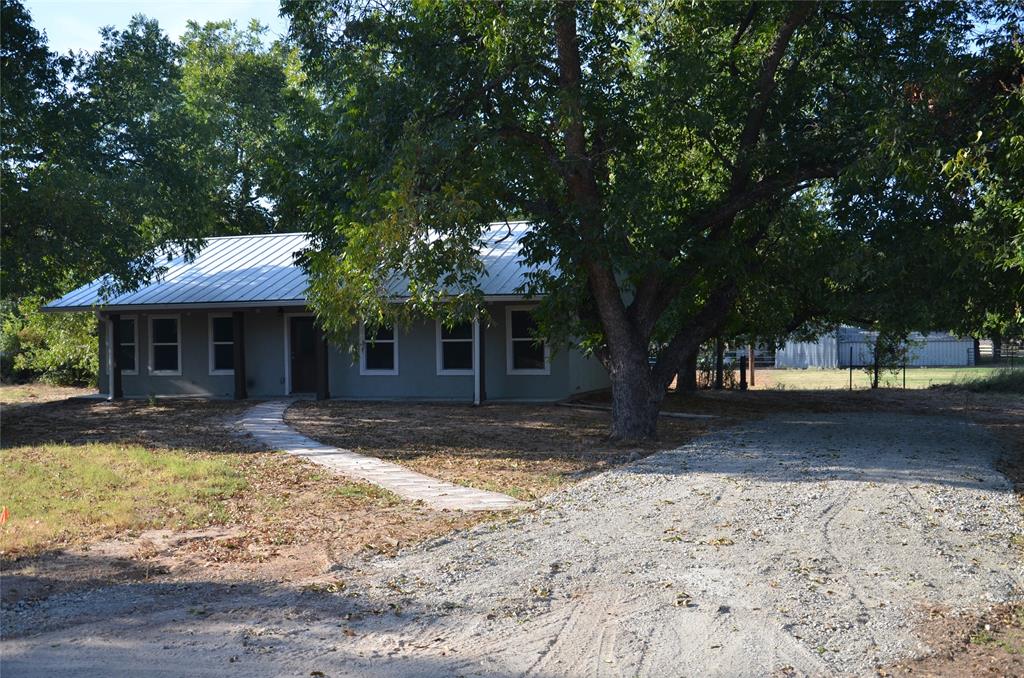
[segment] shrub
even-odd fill
[[[9,304],[3,309],[0,348],[4,358],[2,367],[6,378],[35,379],[58,385],[89,385],[95,383],[98,372],[98,345],[97,322],[91,313],[51,314],[40,312],[42,301],[37,298],[24,298],[17,305]]]

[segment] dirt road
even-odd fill
[[[553,495],[506,525],[482,526],[390,558],[341,568],[307,586],[234,587],[206,582],[168,586],[134,584],[63,595],[4,616],[3,673],[14,676],[95,675],[622,676],[871,674],[875,665],[926,651],[916,631],[930,612],[982,606],[1020,596],[1024,578],[1019,541],[1024,525],[1006,479],[994,469],[1001,445],[981,428],[958,420],[875,414],[782,416],[706,436],[685,447],[610,471]]]

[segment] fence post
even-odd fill
[[[849,390],[852,391],[853,389],[853,347],[852,344],[849,348],[849,359],[848,363],[849,367]]]
[[[721,337],[717,337],[715,341],[715,362],[714,385],[714,390],[722,390],[724,386],[724,353],[725,347]]]
[[[740,356],[740,390],[744,391],[747,390],[747,366],[748,356]]]

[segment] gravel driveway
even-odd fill
[[[949,419],[872,414],[786,416],[739,426],[598,476],[554,495],[507,525],[483,527],[353,569],[337,568],[317,587],[232,588],[208,583],[162,587],[138,584],[68,595],[6,615],[2,667],[8,675],[197,675],[534,676],[819,675],[872,673],[873,666],[927,650],[914,631],[930,609],[977,607],[1019,596],[1024,579],[1020,549],[1010,542],[1024,527],[1008,483],[992,466],[1001,452],[998,442],[975,425]]]

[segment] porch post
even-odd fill
[[[114,400],[123,398],[123,393],[122,370],[120,358],[121,333],[120,320],[120,315],[116,313],[108,315],[110,327],[110,353],[109,351],[110,361],[109,367],[110,373],[110,390],[109,399]]]
[[[480,405],[482,398],[482,375],[483,373],[481,361],[482,350],[481,343],[481,330],[478,315],[473,319],[473,353],[472,357],[474,369],[474,405]]]
[[[318,324],[314,322],[314,335],[316,367],[316,400],[327,400],[329,397],[329,380],[328,347],[327,338]]]
[[[236,311],[232,313],[233,329],[233,358],[234,380],[234,396],[236,400],[242,400],[247,398],[247,382],[245,352],[244,311]]]

